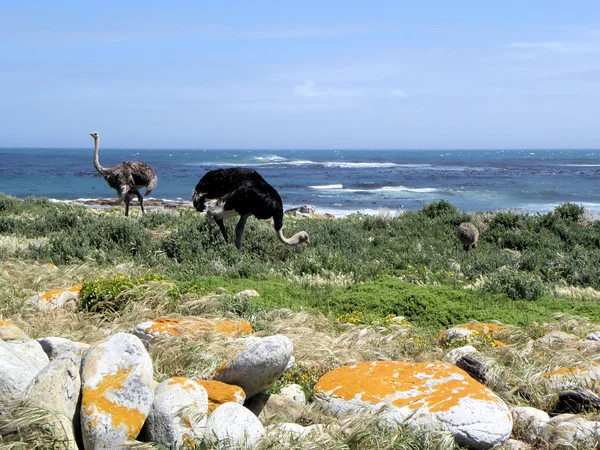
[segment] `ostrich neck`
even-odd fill
[[[104,170],[102,167],[99,162],[99,155],[98,157],[99,151],[99,138],[97,138],[96,140],[95,138],[94,155],[94,165],[96,169],[100,174],[104,174]]]
[[[291,238],[287,239],[283,234],[281,229],[277,230],[277,235],[280,241],[285,244],[292,246],[299,245],[300,243],[300,233],[294,234]]]

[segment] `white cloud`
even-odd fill
[[[407,96],[405,92],[401,89],[395,88],[390,92],[390,96],[394,98],[402,98]]]
[[[307,81],[294,87],[294,92],[297,96],[304,97],[354,97],[364,95],[359,91],[345,89],[325,88],[317,88],[313,81]]]

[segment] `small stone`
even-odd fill
[[[296,384],[290,384],[283,387],[280,392],[280,395],[288,397],[301,404],[302,405],[306,405],[306,397],[304,391],[300,385]]]
[[[264,338],[260,341],[249,346],[235,357],[228,363],[222,366],[214,378],[218,381],[243,387],[247,399],[270,388],[284,372],[293,354],[293,345],[290,339],[282,335],[276,335]]]
[[[600,331],[596,331],[587,335],[585,339],[588,340],[596,341],[600,341]]]
[[[305,408],[299,403],[288,397],[276,394],[267,394],[261,393],[252,398],[244,405],[258,417],[263,424],[269,423],[275,420],[280,421],[295,421],[302,417]]]
[[[469,354],[477,353],[478,351],[476,348],[470,345],[465,345],[467,346],[458,347],[451,350],[444,356],[444,361],[448,362],[452,364],[455,364],[457,360],[466,355]]]
[[[198,440],[202,437],[207,418],[208,406],[208,396],[206,390],[194,380],[180,377],[175,377],[164,381],[155,389],[152,407],[145,424],[145,430],[148,440],[158,443],[168,448],[178,448],[185,445],[188,439]]]
[[[57,357],[67,352],[72,352],[81,355],[90,347],[88,344],[71,341],[70,340],[58,337],[48,337],[44,338],[36,339],[51,361]]]
[[[124,446],[125,441],[135,439],[142,428],[152,405],[153,395],[152,362],[141,341],[133,335],[125,333],[118,333],[91,347],[84,353],[81,374],[82,380],[81,427],[86,450],[107,449],[118,449]]]
[[[46,311],[56,309],[74,309],[78,305],[79,297],[82,286],[78,284],[67,289],[48,291],[34,296],[27,300],[26,304],[34,306],[39,311]]]
[[[225,403],[217,408],[209,417],[206,425],[205,440],[210,444],[216,444],[218,449],[222,450],[240,447],[251,447],[264,435],[264,427],[255,415],[243,406],[236,403]]]
[[[234,298],[249,297],[259,297],[259,293],[255,290],[244,290],[234,295]]]
[[[514,428],[513,432],[522,438],[526,443],[535,443],[543,427],[549,422],[550,418],[546,412],[532,407],[512,407],[511,411],[514,423]]]
[[[237,403],[243,405],[246,397],[242,388],[213,380],[196,380],[197,383],[205,388],[208,396],[208,415],[210,415],[216,408],[222,404],[230,402]]]

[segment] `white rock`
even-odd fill
[[[454,364],[462,357],[466,355],[476,353],[478,352],[476,348],[470,345],[466,345],[461,347],[455,348],[449,351],[444,357],[444,361]]]
[[[175,377],[164,381],[158,385],[154,393],[154,399],[151,410],[145,425],[146,434],[149,441],[156,442],[168,448],[178,448],[185,444],[186,437],[196,440],[202,438],[208,410],[208,399],[207,390],[194,380],[179,377]]]
[[[600,382],[600,364],[593,362],[586,365],[563,368],[552,372],[548,372],[544,374],[541,380],[543,384],[548,384],[550,389],[568,389],[576,386],[587,387],[594,386]]]
[[[123,448],[125,441],[135,439],[144,424],[152,404],[153,396],[152,362],[140,339],[128,333],[118,333],[91,347],[84,353],[81,372],[82,380],[81,424],[83,439],[86,450]]]
[[[280,392],[280,395],[288,397],[301,404],[304,405],[306,404],[306,399],[305,394],[301,386],[297,384],[290,384],[283,387]]]
[[[293,345],[290,339],[282,335],[276,335],[265,338],[260,341],[249,346],[230,361],[214,378],[218,381],[239,386],[245,391],[247,399],[266,390],[273,385],[286,369],[293,353]]]
[[[264,435],[264,428],[256,416],[243,406],[236,403],[225,403],[217,408],[208,419],[206,426],[205,439],[209,444],[217,444],[217,449],[227,449],[243,446],[251,447]]]
[[[511,408],[512,418],[513,416],[514,427],[525,442],[531,443],[535,443],[543,428],[550,420],[549,415],[544,411],[530,407],[515,407],[517,406]]]
[[[501,450],[529,450],[531,449],[531,445],[521,441],[513,439],[509,439],[501,448]]]
[[[90,347],[88,344],[76,342],[66,339],[58,337],[46,337],[37,339],[38,342],[50,360],[52,360],[61,355],[67,352],[71,352],[80,355]]]
[[[588,340],[596,341],[600,341],[600,331],[596,331],[587,335],[585,339]]]
[[[5,321],[0,319],[0,340],[8,342],[26,342],[32,340],[29,336],[17,326],[11,322]]]
[[[79,419],[77,413],[77,405],[80,398],[81,386],[80,372],[81,356],[75,353],[67,353],[56,358],[40,371],[27,387],[24,397],[33,405],[39,406],[56,412],[55,416],[56,422],[52,422],[54,434],[60,437],[65,447],[69,449],[77,450],[74,428],[76,424],[74,420]]]
[[[68,289],[56,290],[41,293],[36,295],[27,300],[26,304],[33,306],[39,311],[47,311],[57,309],[75,309],[79,302],[79,298],[81,289],[81,285],[76,285]]]
[[[415,363],[396,361],[375,361],[360,363],[340,368],[325,374],[316,385],[314,391],[315,401],[328,412],[341,416],[349,412],[368,413],[379,413],[390,428],[406,425],[433,430],[449,431],[458,444],[474,449],[488,449],[502,445],[510,436],[513,424],[510,411],[503,400],[486,387],[472,379],[467,373],[445,362]]]
[[[234,295],[234,298],[249,297],[259,297],[259,293],[255,290],[252,290],[248,289],[240,292]]]
[[[587,448],[591,449],[596,447],[600,442],[600,422],[590,421],[582,418],[578,418],[572,421],[561,422],[554,428],[550,438],[549,445],[551,450],[578,448]]]
[[[580,339],[577,336],[567,333],[560,331],[554,331],[536,340],[537,343],[548,346],[559,345],[563,345],[571,343]]]
[[[0,339],[0,418],[8,413],[12,408],[15,402],[21,400],[26,389],[35,376],[48,364],[48,358],[37,342],[32,340],[27,342],[5,342]],[[36,344],[43,356],[38,353],[35,348]]]

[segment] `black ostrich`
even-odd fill
[[[225,241],[229,241],[223,221],[225,219],[239,215],[240,219],[236,227],[236,248],[241,249],[243,231],[248,217],[252,215],[259,219],[267,219],[272,217],[274,221],[274,228],[280,241],[285,244],[294,246],[303,243],[310,244],[309,236],[304,230],[287,239],[283,235],[283,210],[282,201],[277,191],[262,178],[255,170],[243,168],[228,168],[209,171],[204,175],[196,186],[193,193],[192,198],[195,209],[201,212],[205,210],[208,216],[213,217],[222,233]]]
[[[157,182],[157,176],[154,170],[145,163],[136,161],[126,161],[117,166],[109,168],[104,168],[100,165],[98,156],[99,148],[99,136],[97,132],[90,133],[94,140],[94,165],[96,169],[105,179],[110,187],[117,190],[119,197],[115,204],[118,205],[125,199],[125,216],[128,216],[130,202],[136,195],[140,203],[142,213],[144,213],[143,198],[139,191],[142,187],[147,187],[144,196],[148,196],[156,186]]]

